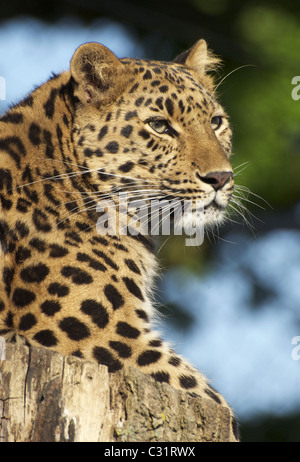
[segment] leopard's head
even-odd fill
[[[231,153],[231,132],[227,115],[215,98],[213,80],[208,71],[214,69],[219,60],[208,50],[205,40],[199,40],[192,48],[178,56],[174,63],[131,59],[119,59],[104,46],[96,43],[87,43],[77,49],[71,61],[71,72],[76,100],[74,131],[74,144],[80,164],[87,170],[86,178],[95,190],[110,194],[120,191],[127,192],[136,198],[164,198],[191,202],[195,211],[200,202],[204,210],[205,225],[221,221],[234,189],[233,173],[229,158]]]

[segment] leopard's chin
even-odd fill
[[[226,207],[221,206],[214,200],[207,205],[199,207],[197,209],[196,205],[184,213],[183,213],[181,217],[173,222],[174,226],[174,234],[181,234],[181,233],[189,235],[197,234],[199,235],[202,233],[204,237],[204,231],[206,228],[210,228],[221,223],[224,220]],[[172,218],[175,217],[171,214]]]
[[[226,206],[222,206],[218,204],[214,199],[209,205],[204,207],[204,226],[207,227],[212,227],[213,225],[217,225],[222,223],[224,221],[225,217]]]

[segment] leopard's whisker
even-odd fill
[[[247,212],[250,216],[255,218],[258,219],[253,214],[246,209],[240,209],[241,204],[237,202],[232,199],[228,206],[230,210],[231,209],[234,210],[240,217],[241,215],[242,220],[252,232],[253,232],[255,228],[253,224],[247,219],[245,213]],[[235,205],[231,204],[234,203]]]
[[[14,189],[18,189],[39,183],[42,183],[48,181],[57,181],[84,175],[95,172],[100,173],[102,174],[100,175],[106,175],[106,176],[132,180],[134,182],[140,181],[144,181],[146,180],[142,179],[131,177],[124,175],[115,174],[111,173],[105,172],[98,168],[99,169],[89,169],[84,171],[74,172],[73,171],[51,176],[52,177],[47,177],[37,180],[16,186],[16,187],[9,190],[10,192]]]
[[[234,69],[225,75],[221,80],[216,86],[214,90],[214,94],[216,92],[218,88],[225,80],[226,79],[231,75],[237,71],[244,68],[249,67],[257,67],[256,65],[252,64],[246,64],[241,66],[240,66]]]
[[[81,168],[87,170],[90,168],[75,162],[65,161],[67,160],[58,159],[46,158],[42,156],[37,156],[36,158],[52,164],[56,162],[57,163],[59,163],[63,165],[71,165],[72,167]]]
[[[265,207],[264,207],[257,203],[247,198],[242,195],[235,194],[234,197],[237,199],[241,199],[239,200],[247,202],[263,210],[265,210]]]
[[[249,167],[250,162],[245,162],[241,164],[233,169],[234,171],[234,178],[235,178],[240,175],[241,175],[241,173]]]
[[[138,186],[140,188],[144,188],[149,187],[144,191],[152,191],[151,186],[160,186],[159,182],[157,185],[153,184],[146,183],[137,185],[136,182],[131,182],[133,183],[129,183],[125,186],[121,186],[117,187],[114,190],[114,187],[106,188],[103,189],[98,191],[80,191],[62,190],[60,191],[70,194],[75,194],[85,196],[83,195],[88,195],[92,194],[95,196],[99,195],[100,197],[103,193],[107,193],[109,190],[113,194],[117,194],[127,190],[132,191],[136,191],[132,189],[134,186]]]
[[[98,206],[99,208],[99,203],[101,203],[101,201],[96,204],[94,200],[90,200],[85,203],[86,204],[81,204],[77,207],[71,211],[75,213],[72,213],[62,218],[57,224],[58,225],[60,224],[67,219],[69,219],[74,216],[84,212],[89,211],[93,209],[93,207],[96,211]],[[152,197],[148,197],[147,199],[140,199],[140,201],[143,200],[150,200],[160,198],[165,196],[160,196],[156,194]],[[92,206],[87,208],[85,207],[90,204],[91,202]],[[105,208],[109,208],[110,204],[105,205]],[[119,204],[113,204],[118,208]],[[109,195],[108,199],[111,197]],[[84,207],[85,208],[82,208],[80,207]]]
[[[235,190],[240,193],[248,194],[252,195],[257,198],[263,201],[266,205],[272,209],[272,207],[270,203],[262,197],[261,196],[257,194],[252,192],[249,188],[242,185],[235,184]],[[253,204],[258,206],[258,204],[255,203]]]
[[[111,198],[120,194],[124,192],[125,191],[121,190],[119,191],[111,191],[108,193],[101,192],[93,193],[86,192],[85,195],[87,198],[103,200],[104,199]],[[129,191],[133,196],[134,198],[136,194],[142,196],[140,197],[144,197],[144,196],[147,192],[152,194],[157,191],[160,192],[160,189],[149,189],[133,191],[129,189]],[[79,199],[78,198],[74,199],[74,200],[65,202],[61,205],[63,205],[69,204],[75,202]],[[128,192],[126,191],[125,192],[127,198],[128,196]],[[147,195],[144,199],[146,200]],[[108,189],[104,191],[109,191]],[[84,201],[84,196],[83,199]]]

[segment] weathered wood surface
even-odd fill
[[[165,384],[158,383],[133,368],[113,374],[108,374],[106,367],[72,357],[66,357],[46,349],[7,344],[0,363],[0,441],[9,442],[61,442],[65,441],[87,442],[168,442],[229,441],[229,411],[210,400],[191,397]]]

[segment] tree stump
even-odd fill
[[[74,357],[66,357],[47,349],[6,344],[2,342],[0,346],[0,441],[9,442],[154,442],[173,442],[228,441],[230,424],[228,410],[218,405],[211,400],[192,397],[164,383],[159,383],[134,368],[109,375],[106,367]]]

